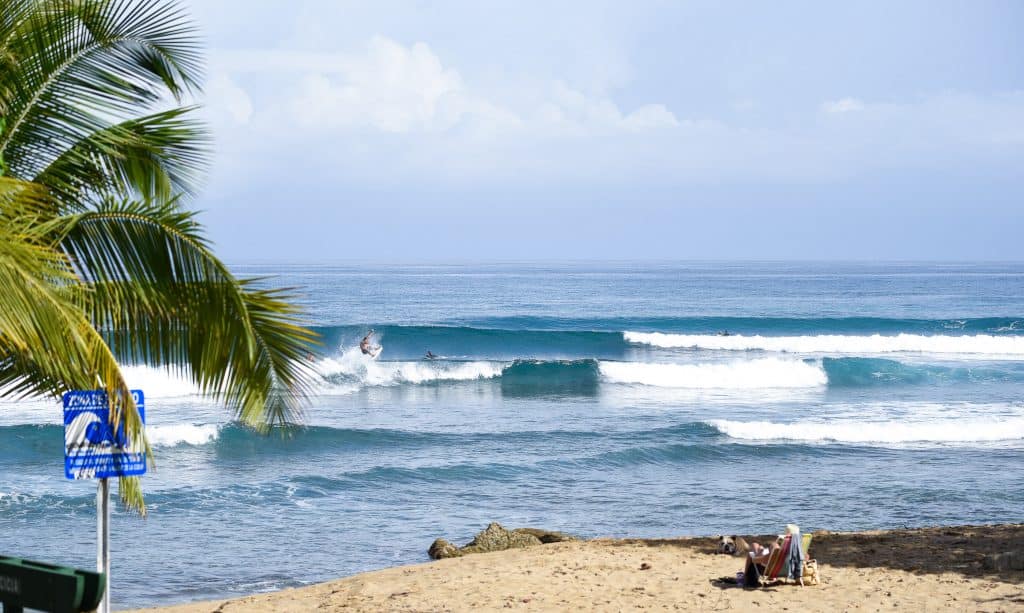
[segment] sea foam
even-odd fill
[[[912,443],[916,442],[957,443],[1012,441],[1024,439],[1024,417],[1000,417],[1002,418],[938,419],[930,421],[879,420],[875,421],[849,421],[780,423],[765,421],[746,422],[727,420],[712,420],[705,422],[732,438],[738,439],[767,441],[776,440],[854,443],[862,444],[875,443]]]
[[[183,444],[197,446],[215,441],[218,437],[221,426],[214,424],[195,425],[191,424],[172,424],[168,425],[146,425],[146,434],[152,447],[169,447]]]
[[[701,389],[813,388],[828,385],[827,375],[820,364],[810,363],[795,359],[762,358],[750,360],[740,360],[722,363],[686,364],[671,364],[600,361],[600,371],[605,380],[616,383],[637,384],[662,387]]]
[[[201,394],[198,387],[185,375],[162,368],[142,365],[122,366],[122,370],[126,382],[131,389],[142,389],[146,398],[171,398],[193,396]]]
[[[868,336],[836,335],[797,336],[695,335],[633,332],[627,331],[622,334],[627,342],[666,348],[691,348],[721,350],[759,350],[798,353],[873,354],[897,352],[991,356],[1006,356],[1015,359],[1024,359],[1024,336],[966,335],[962,336],[901,334],[890,336],[876,334]]]
[[[362,355],[358,349],[350,349],[337,358],[324,358],[317,363],[318,372],[329,381],[342,377],[349,380],[355,380],[363,385],[374,386],[383,386],[403,384],[418,384],[439,381],[464,381],[493,378],[501,375],[503,366],[501,363],[484,361],[462,362],[407,361],[391,362],[374,360]]]

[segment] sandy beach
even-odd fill
[[[883,611],[1024,611],[1024,570],[992,569],[985,556],[1024,550],[1024,525],[948,527],[851,533],[816,532],[810,555],[819,561],[822,583],[817,586],[778,585],[749,591],[713,581],[740,570],[741,558],[717,554],[715,538],[611,539],[557,543],[522,549],[480,554],[370,572],[315,585],[221,601],[199,602],[144,611],[191,613],[343,611],[459,611],[520,609],[537,611],[710,610]]]

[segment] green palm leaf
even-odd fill
[[[203,391],[226,402],[243,422],[262,428],[296,421],[314,375],[304,357],[316,336],[305,328],[287,290],[266,289],[259,280],[237,280],[214,255],[193,214],[180,208],[179,199],[194,194],[206,168],[209,143],[191,108],[155,109],[196,90],[202,74],[200,47],[194,28],[172,0],[0,0],[0,177],[0,240],[0,287],[12,289],[0,298],[0,395],[46,394],[56,396],[68,389],[106,388],[115,402],[111,418],[136,440],[144,434],[116,359],[149,363],[188,374]],[[133,508],[144,511],[138,479],[121,479],[121,496]]]
[[[48,186],[73,208],[81,208],[80,203],[110,194],[133,194],[142,199],[168,201],[176,194],[192,194],[196,192],[208,157],[208,136],[204,127],[190,117],[193,109],[185,108],[161,112],[113,125],[84,137],[64,152],[35,177],[34,181]]]
[[[176,98],[197,89],[202,74],[198,38],[183,12],[171,2],[134,2],[126,0],[53,0],[35,3],[7,34],[3,53],[16,59],[0,76],[0,105],[7,119],[7,128],[0,138],[0,151],[5,155],[13,175],[23,178],[34,177],[80,140],[163,100],[167,92]],[[23,12],[20,2],[14,2],[15,12]]]
[[[61,246],[69,253],[82,280],[91,288],[87,306],[93,321],[106,331],[116,353],[129,359],[182,370],[206,393],[225,401],[243,422],[259,427],[295,422],[302,412],[296,398],[305,394],[315,374],[304,359],[316,337],[302,324],[286,290],[257,289],[254,280],[238,280],[213,256],[191,213],[179,209],[174,203],[107,202],[96,210],[62,217]]]
[[[50,245],[51,231],[46,193],[36,185],[0,177],[0,268],[0,287],[6,288],[0,295],[0,397],[14,397],[48,395],[56,397],[71,389],[105,388],[112,400],[112,422],[125,429],[129,439],[149,449],[138,413],[114,355],[79,305],[81,289],[65,255]],[[120,490],[124,501],[141,512],[145,511],[140,491],[130,485]]]

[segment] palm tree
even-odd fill
[[[0,288],[0,396],[59,395],[68,389],[90,389],[99,384],[110,392],[112,422],[133,440],[146,445],[138,415],[117,362],[123,360],[161,366],[190,377],[203,392],[226,403],[242,422],[262,429],[297,421],[312,373],[304,358],[316,336],[302,325],[288,291],[262,288],[258,279],[236,279],[214,255],[186,202],[195,194],[207,163],[209,140],[192,107],[180,106],[184,97],[198,92],[201,75],[200,47],[194,27],[172,0],[0,0]],[[130,509],[146,512],[137,480],[121,479],[119,492]]]

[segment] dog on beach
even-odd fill
[[[744,538],[736,535],[729,536],[723,535],[718,535],[718,553],[736,556],[737,555],[746,555],[750,549]]]

